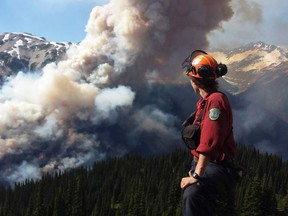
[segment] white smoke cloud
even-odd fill
[[[108,4],[95,7],[91,13],[86,28],[87,35],[80,44],[68,50],[66,59],[58,63],[47,64],[43,70],[36,74],[25,74],[20,72],[14,77],[10,77],[0,90],[0,155],[1,179],[8,181],[21,181],[27,177],[38,178],[42,173],[68,169],[91,163],[102,158],[107,154],[120,155],[129,152],[129,147],[136,149],[141,143],[145,143],[150,136],[154,152],[172,147],[172,143],[177,137],[177,125],[178,118],[162,110],[154,104],[147,106],[144,99],[137,98],[138,92],[145,83],[159,79],[168,80],[177,80],[180,62],[190,52],[194,49],[207,47],[207,33],[218,27],[220,22],[231,17],[232,11],[229,5],[229,0],[214,1],[207,3],[200,1],[182,0],[178,2],[170,0],[147,0],[143,1],[129,0],[111,0]],[[147,152],[151,151],[151,147],[145,145]],[[8,159],[13,164],[7,164]],[[28,175],[33,171],[35,175]],[[164,98],[161,103],[166,103]]]
[[[30,164],[26,161],[23,161],[19,166],[15,167],[12,166],[11,168],[4,171],[6,176],[7,176],[7,179],[12,182],[23,182],[27,179],[40,179],[41,177],[41,172],[40,174],[38,165]]]
[[[132,105],[135,95],[135,94],[131,89],[124,86],[119,86],[119,87],[111,89],[107,89],[107,88],[100,91],[98,96],[96,97],[95,102],[96,114],[93,120],[97,122],[102,119],[108,119],[112,116],[114,120],[115,118],[115,114],[116,110],[115,110],[117,107],[130,106]]]

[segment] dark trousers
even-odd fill
[[[224,192],[233,188],[235,184],[229,173],[230,173],[229,166],[222,164],[210,162],[207,167],[203,176],[200,182],[195,184],[190,185],[185,189],[183,193],[182,208],[183,216],[216,216],[216,200],[219,194],[224,193]],[[194,171],[196,166],[196,164],[193,160],[191,170]]]

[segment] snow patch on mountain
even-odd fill
[[[233,64],[238,63],[240,64],[237,69],[238,71],[247,72],[254,70],[260,71],[269,67],[274,67],[288,60],[288,51],[279,47],[269,45],[261,43],[257,43],[255,44],[251,44],[243,49],[238,49],[237,52],[235,50],[226,53],[222,52],[215,52],[211,54],[219,61],[225,63],[229,66],[233,66]]]
[[[51,42],[42,37],[35,36],[27,33],[5,33],[0,36],[0,82],[4,80],[8,76],[17,74],[20,71],[26,72],[27,71],[33,72],[41,69],[49,63],[53,62],[57,62],[64,58],[67,50],[76,45],[68,42]]]
[[[222,51],[210,52],[215,58],[218,62],[222,62],[228,66],[228,71],[227,75],[222,78],[226,79],[224,80],[233,86],[237,86],[238,90],[232,93],[239,93],[245,91],[254,83],[267,73],[273,73],[275,72],[274,68],[282,65],[283,64],[287,64],[288,60],[288,51],[287,49],[272,45],[269,45],[262,42],[255,43],[251,43],[247,45],[234,50],[226,51]]]

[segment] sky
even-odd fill
[[[85,29],[91,10],[97,5],[102,5],[108,2],[108,0],[1,0],[0,27],[0,33],[9,32],[23,32],[30,33],[37,36],[43,37],[50,41],[59,42],[74,42],[76,43],[82,41],[86,34]]]
[[[96,6],[107,4],[110,0],[1,0],[0,27],[0,33],[9,32],[25,32],[33,34],[37,36],[43,37],[50,41],[59,42],[72,42],[76,43],[82,41],[86,34],[85,29],[91,10]],[[223,22],[219,29],[212,31],[208,37],[210,43],[210,47],[215,48],[233,48],[253,42],[262,41],[269,44],[288,47],[287,32],[288,34],[288,21],[287,16],[288,0],[244,0],[240,1],[232,0],[231,3],[234,14],[230,20]]]

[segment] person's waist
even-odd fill
[[[225,160],[212,160],[209,162],[213,163],[224,164],[228,164],[233,163],[233,159],[227,158],[223,159]],[[193,160],[196,164],[198,162],[199,158],[197,156],[193,155]]]

